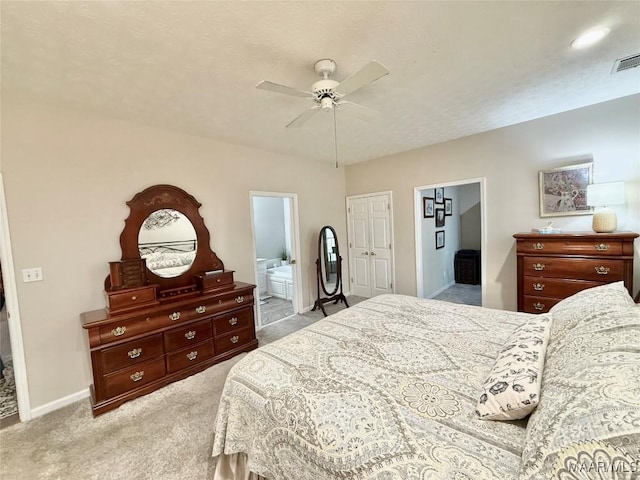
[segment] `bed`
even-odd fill
[[[341,311],[287,337],[253,351],[232,368],[225,383],[215,422],[213,455],[217,460],[214,478],[228,480],[266,478],[270,480],[374,479],[378,480],[413,479],[582,479],[579,470],[589,464],[620,475],[601,478],[640,478],[640,386],[640,308],[635,305],[621,282],[581,292],[557,304],[547,317],[392,295],[378,296]],[[496,381],[513,374],[528,381],[526,388],[539,390],[524,397],[528,415],[522,419],[488,420],[480,417],[487,395],[518,394],[525,381]],[[508,401],[501,409],[508,419],[513,405]],[[528,361],[538,362],[540,371],[528,367]]]

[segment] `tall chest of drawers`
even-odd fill
[[[182,379],[241,353],[257,348],[254,323],[254,285],[237,282],[230,288],[219,292],[206,293],[190,298],[160,303],[156,305],[110,314],[106,308],[81,314],[82,325],[88,332],[94,383],[90,388],[93,413],[98,415],[115,408],[125,402],[158,389],[174,381]]]
[[[518,311],[533,313],[544,313],[561,300],[582,290],[612,282],[622,281],[632,295],[634,243],[637,233],[623,232],[604,234],[573,232],[572,233],[554,234],[519,233],[514,235],[516,239]]]

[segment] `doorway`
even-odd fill
[[[485,189],[485,179],[481,178],[421,186],[414,189],[415,203],[415,212],[417,293],[419,298],[429,298],[472,305],[483,305],[485,296],[485,260],[482,254],[486,252],[485,215],[484,207]]]
[[[392,195],[390,191],[363,195],[347,197],[348,237],[350,294],[367,298],[386,293],[394,293],[394,263],[393,246]]]
[[[260,329],[265,326],[290,317],[300,312],[301,287],[298,281],[301,277],[300,266],[296,260],[299,256],[299,237],[297,207],[297,194],[266,192],[250,192],[252,226],[254,247],[255,275],[257,290],[257,328]]]
[[[4,189],[3,175],[0,171],[0,260],[2,271],[4,301],[5,301],[2,311],[2,315],[6,320],[6,324],[1,326],[2,330],[1,336],[7,335],[9,341],[6,349],[10,351],[11,365],[17,399],[19,420],[24,422],[32,418],[30,406],[22,332],[18,305],[17,288],[14,270],[13,258]],[[12,423],[18,419],[14,418],[6,422],[0,422],[3,426],[7,423]],[[0,352],[4,360],[8,359],[4,353]],[[1,347],[3,351],[6,347]]]

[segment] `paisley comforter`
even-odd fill
[[[493,422],[479,419],[475,413],[476,403],[484,381],[506,339],[512,331],[531,317],[527,314],[454,304],[400,295],[384,295],[373,298],[319,321],[307,328],[253,351],[233,367],[226,381],[215,423],[214,457],[218,457],[216,478],[241,478],[263,476],[271,480],[374,479],[382,480],[437,479],[517,479],[526,432],[524,421]]]

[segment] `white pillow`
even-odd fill
[[[507,340],[485,382],[483,386],[483,391],[478,401],[476,411],[481,419],[496,420],[511,420],[523,418],[533,411],[538,403],[540,394],[541,378],[548,341],[551,322],[551,317],[547,315],[538,315],[530,318],[527,322],[516,329]]]

